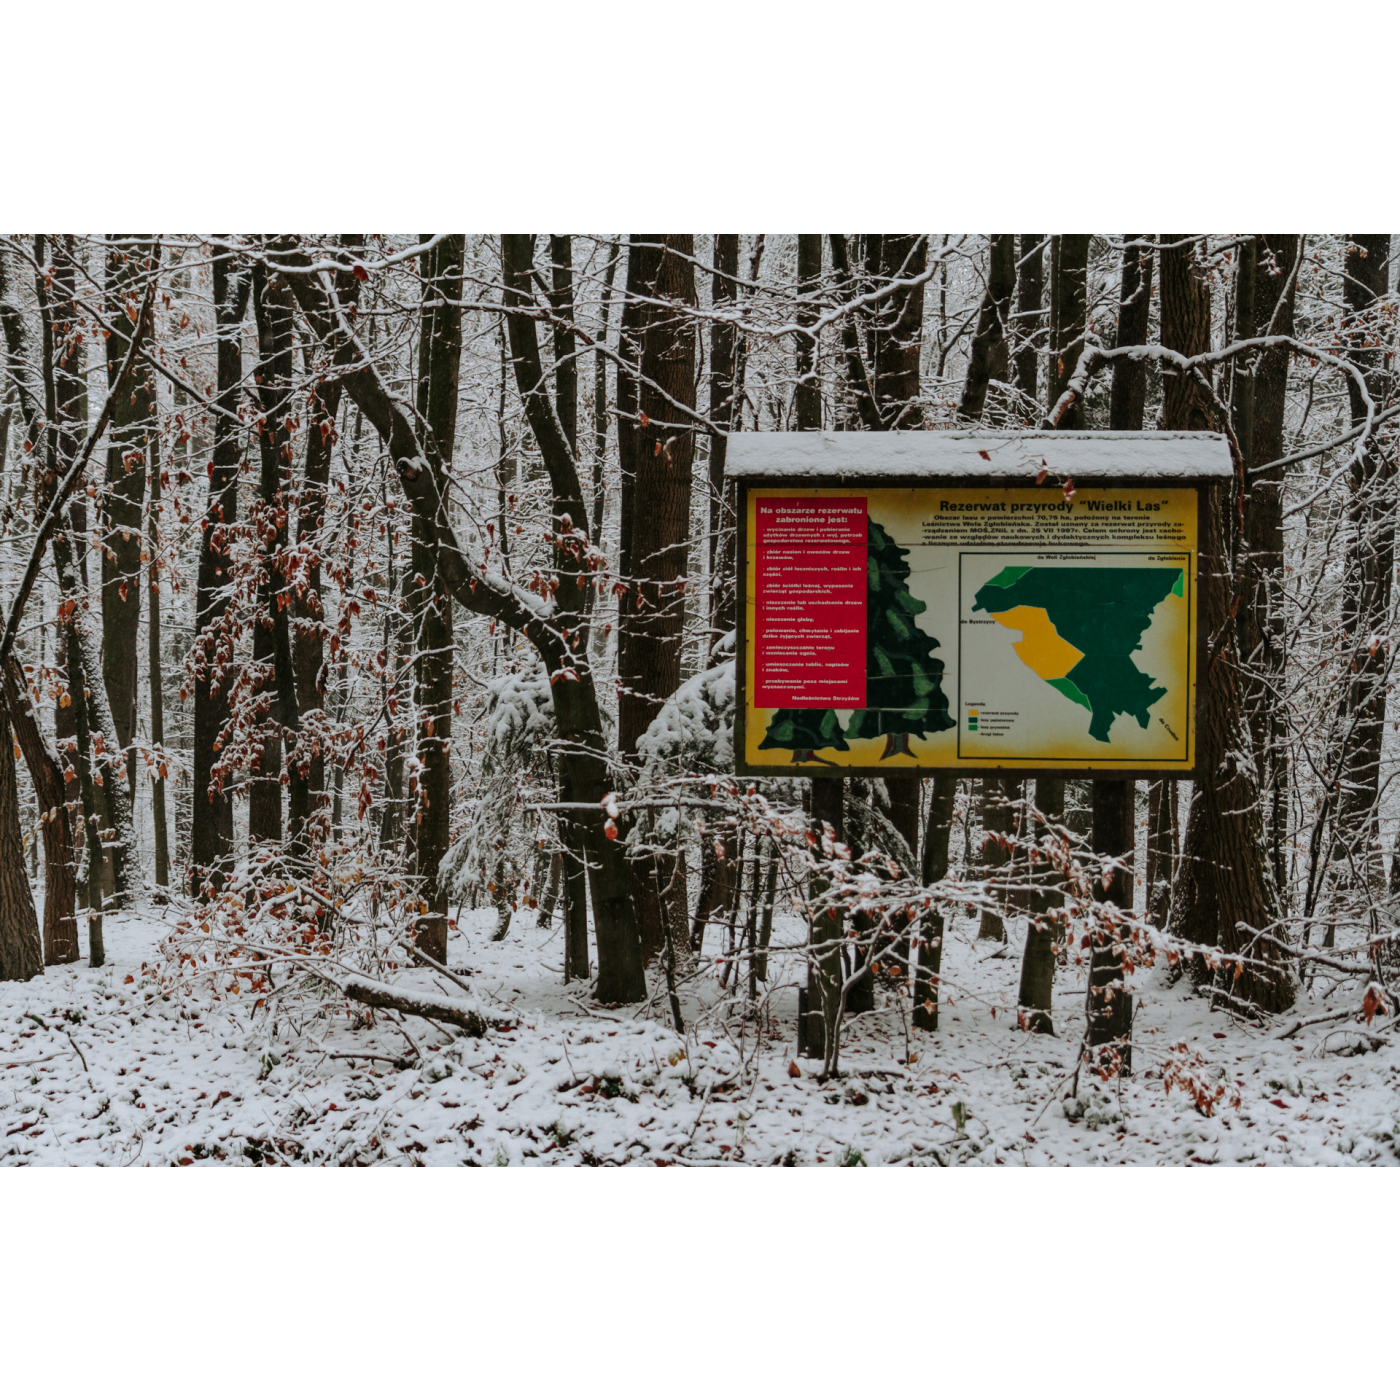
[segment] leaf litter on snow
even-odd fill
[[[775,953],[757,1015],[721,992],[712,964],[696,964],[681,983],[686,1035],[672,1029],[663,989],[643,1008],[600,1008],[551,969],[561,935],[518,913],[505,940],[491,942],[495,911],[468,914],[449,951],[496,1022],[480,1038],[332,999],[302,1018],[205,992],[170,999],[152,968],[178,916],[167,907],[107,918],[108,965],[52,967],[29,983],[0,983],[0,1162],[9,1165],[201,1166],[310,1164],[461,1165],[639,1164],[954,1165],[1341,1163],[1395,1164],[1400,1148],[1400,1052],[1392,1045],[1351,1057],[1334,1055],[1336,1028],[1310,1028],[1283,1042],[1273,1029],[1232,1022],[1157,970],[1138,977],[1134,1076],[1105,1082],[1073,1068],[1083,1025],[1082,967],[1057,972],[1054,1038],[1018,1030],[1014,1004],[1018,957],[987,959],[971,922],[955,920],[945,949],[940,1031],[926,1034],[909,1026],[907,993],[886,984],[877,1010],[850,1019],[843,1037],[840,1078],[819,1083],[820,1063],[795,1058],[797,955]],[[459,995],[438,975],[415,970],[410,979],[419,989]]]

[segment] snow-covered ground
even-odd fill
[[[536,928],[533,912],[518,914],[505,942],[489,941],[494,912],[466,913],[449,957],[502,1023],[481,1039],[454,1039],[423,1020],[328,1018],[273,1022],[207,998],[165,1001],[148,970],[178,914],[156,907],[106,920],[109,966],[51,968],[29,984],[0,983],[0,1164],[229,1165],[313,1163],[428,1165],[741,1163],[746,1165],[1351,1164],[1395,1164],[1400,1153],[1400,1048],[1343,1054],[1367,1044],[1352,1028],[1313,1027],[1284,1042],[1273,1028],[1234,1023],[1155,969],[1139,980],[1134,1076],[1107,1084],[1081,1076],[1077,1098],[1064,1102],[1082,1029],[1083,968],[1057,973],[1055,1038],[1021,1033],[1013,1012],[1020,948],[990,959],[971,922],[957,922],[947,945],[941,1030],[928,1035],[908,1028],[905,998],[884,991],[881,1008],[848,1024],[839,1082],[817,1083],[818,1063],[794,1060],[797,962],[774,958],[774,990],[758,1019],[722,1012],[713,964],[695,972],[682,993],[688,1035],[673,1031],[663,993],[644,1009],[600,1010],[559,977],[562,931]],[[1198,1082],[1226,1091],[1213,1116],[1203,1116],[1183,1089],[1166,1090],[1161,1066],[1198,1057]],[[446,980],[414,973],[420,984],[460,996]],[[779,922],[774,941],[798,931]]]

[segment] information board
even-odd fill
[[[1141,486],[777,486],[746,484],[741,494],[745,548],[745,607],[741,625],[742,715],[738,754],[741,771],[759,773],[938,769],[1189,774],[1195,764],[1195,694],[1198,663],[1198,488],[1157,483]]]

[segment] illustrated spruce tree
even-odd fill
[[[830,760],[817,757],[817,750],[829,748],[847,752],[849,747],[843,735],[840,720],[833,709],[814,709],[785,708],[775,711],[759,749],[792,749],[794,764],[814,763],[838,766]]]
[[[845,735],[850,739],[887,738],[882,760],[901,754],[913,757],[909,740],[955,727],[941,683],[945,664],[931,654],[941,644],[921,629],[915,620],[928,606],[909,593],[908,550],[897,545],[881,525],[868,521],[867,583],[867,707],[854,713]]]

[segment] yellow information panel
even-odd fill
[[[1196,487],[1084,488],[1069,493],[1054,487],[751,487],[747,492],[742,768],[747,772],[932,768],[1189,772],[1194,766],[1197,638],[1197,491]]]

